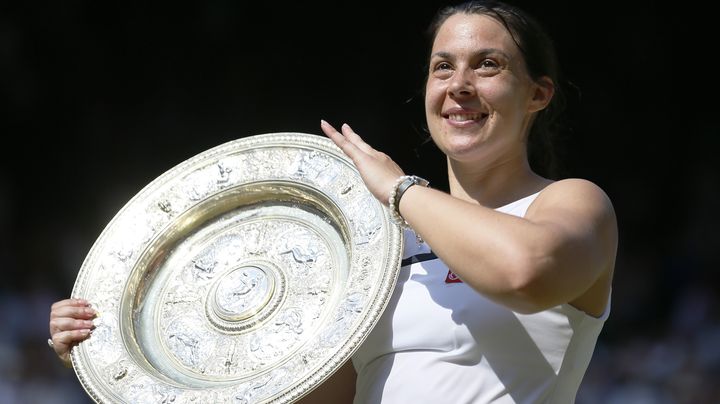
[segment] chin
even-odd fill
[[[441,139],[434,139],[439,148],[448,156],[455,155],[459,156],[476,153],[479,149],[483,147],[483,143],[478,134],[477,133],[471,134],[461,134],[444,132]]]
[[[484,153],[479,145],[470,145],[464,144],[462,145],[450,145],[450,147],[440,147],[446,157],[452,160],[462,162],[470,162],[474,161],[481,160]]]

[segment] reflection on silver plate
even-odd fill
[[[274,133],[247,137],[220,145],[182,162],[150,183],[120,210],[93,245],[78,274],[72,295],[88,299],[100,313],[92,336],[72,350],[71,357],[78,378],[89,395],[98,403],[289,403],[301,398],[335,372],[353,353],[373,327],[389,299],[400,265],[403,232],[389,220],[387,209],[368,192],[352,162],[326,137],[299,133]]]

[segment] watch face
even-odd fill
[[[78,273],[72,296],[88,299],[99,313],[92,336],[72,350],[71,357],[79,381],[97,403],[172,402],[176,403],[237,402],[293,402],[323,382],[347,360],[372,329],[386,305],[396,281],[402,250],[402,231],[389,220],[388,210],[369,193],[351,161],[326,137],[299,133],[274,133],[247,137],[217,146],[187,160],[157,178],[138,193],[115,216],[93,245]]]

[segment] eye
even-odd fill
[[[452,76],[453,68],[452,64],[445,61],[439,61],[433,65],[431,70],[432,76],[443,80],[447,78]]]
[[[447,62],[439,62],[434,66],[433,71],[440,71],[447,70],[451,70],[452,66]]]
[[[499,69],[500,65],[495,61],[491,59],[484,59],[479,63],[478,68],[484,70],[495,70]]]

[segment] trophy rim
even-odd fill
[[[225,399],[239,388],[281,368],[282,364],[265,370],[262,374],[189,384],[171,368],[171,372],[162,372],[142,349],[137,349],[137,335],[132,323],[140,310],[133,304],[140,292],[149,290],[144,277],[149,277],[153,251],[166,247],[166,238],[157,235],[170,233],[189,217],[218,217],[224,214],[244,225],[234,210],[215,212],[210,207],[218,205],[217,201],[228,199],[234,208],[249,208],[258,201],[246,196],[254,193],[273,209],[277,209],[264,189],[289,194],[325,214],[319,214],[311,209],[304,209],[311,217],[303,223],[311,227],[324,220],[337,227],[339,236],[326,243],[338,249],[338,239],[344,240],[342,248],[349,258],[347,265],[348,279],[339,289],[359,289],[355,274],[361,268],[381,282],[363,297],[362,313],[331,348],[323,348],[321,358],[312,362],[311,373],[304,373],[256,402],[292,402],[306,395],[326,380],[348,360],[371,331],[387,305],[395,285],[400,267],[403,233],[401,228],[391,220],[388,210],[369,193],[352,161],[326,137],[300,132],[279,132],[248,136],[224,143],[197,154],[166,171],[144,187],[121,208],[103,230],[89,251],[78,273],[72,292],[73,297],[87,299],[91,291],[109,283],[107,272],[123,283],[122,292],[116,287],[109,287],[107,307],[96,307],[113,342],[98,342],[91,337],[71,349],[71,359],[76,375],[89,396],[97,403],[126,401],[118,391],[129,378],[122,373],[130,371],[135,378],[151,385],[147,392],[169,392],[185,398],[184,394]],[[289,151],[299,156],[318,155],[342,172],[348,189],[355,191],[353,202],[345,201],[342,193],[346,190],[328,191],[321,183],[295,174],[260,173],[255,176],[239,175],[218,186],[220,180],[206,181],[211,189],[203,194],[195,190],[166,205],[159,203],[171,190],[186,189],[194,177],[203,177],[210,167],[220,167],[220,175],[234,174],[229,168],[223,173],[222,163],[237,156],[243,156],[262,151],[273,157]],[[127,234],[127,224],[145,220],[148,210],[166,219],[159,219],[159,230],[142,222],[138,233],[153,233],[143,242],[130,242],[134,247],[118,269],[108,263],[113,253],[115,261],[123,254],[111,250],[110,243],[124,240],[120,234]],[[377,228],[372,235],[375,250],[381,245],[381,262],[368,267],[368,250],[355,236],[361,217],[358,205],[378,213]],[[319,337],[329,326],[323,323],[319,331],[313,331],[302,351],[312,356],[313,349],[320,345]],[[173,243],[184,240],[185,234],[201,232],[209,227],[207,219],[192,222]],[[98,365],[97,354],[102,349],[112,350],[118,358],[113,363]],[[118,363],[125,367],[113,378],[107,375]],[[347,304],[350,296],[339,292],[338,305]],[[332,305],[329,316],[341,309]],[[295,211],[289,208],[283,214],[293,216]],[[354,260],[356,256],[365,256],[364,262]],[[262,325],[249,332],[261,332]],[[289,165],[290,161],[280,161],[281,165]],[[128,291],[134,292],[135,296],[127,296]],[[264,271],[278,273],[276,269]],[[360,199],[364,205],[355,204]]]

